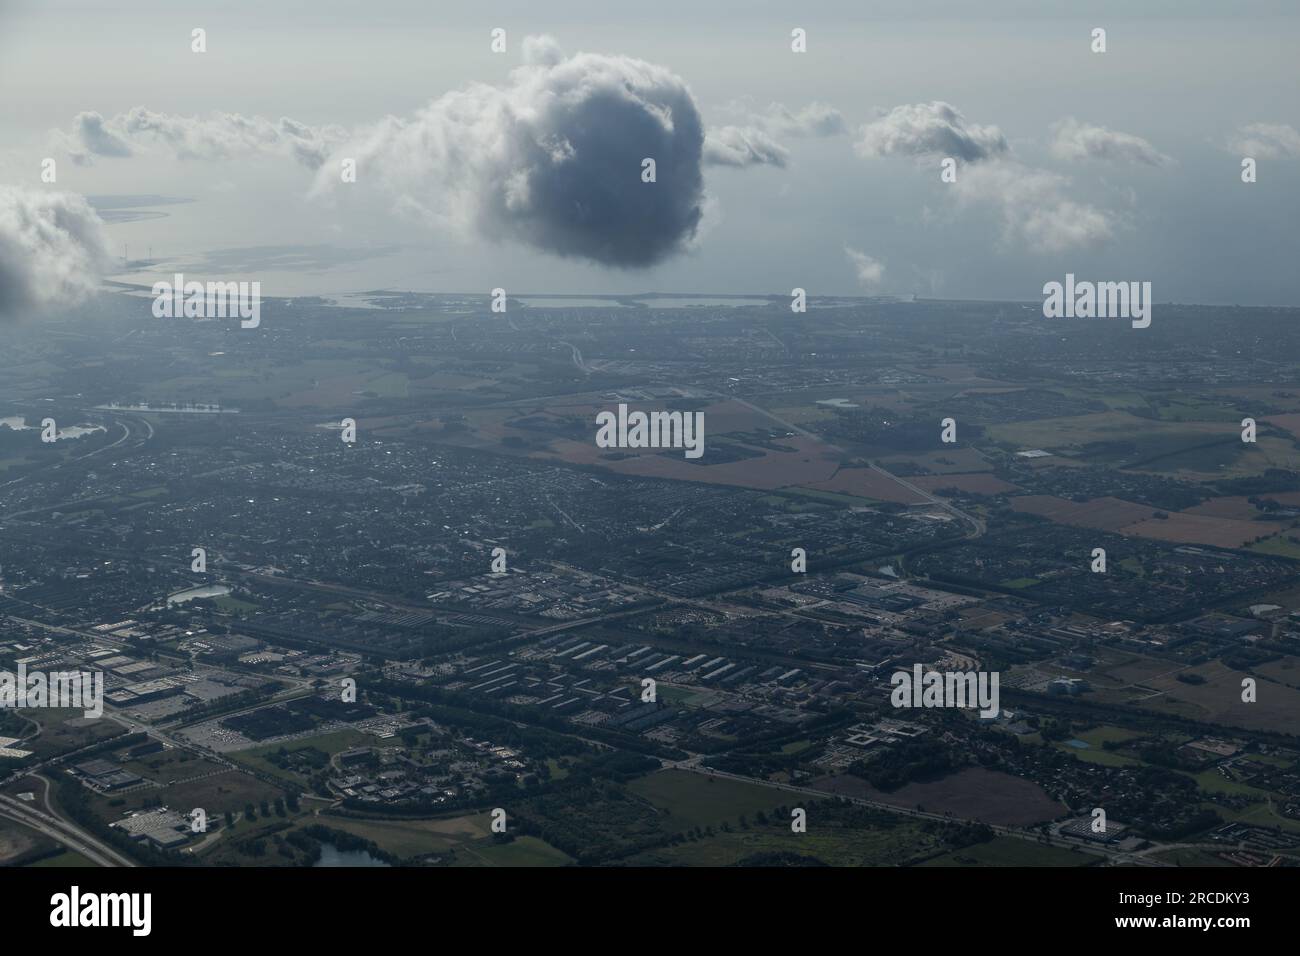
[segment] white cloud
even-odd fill
[[[824,137],[838,135],[848,131],[845,122],[840,112],[827,104],[813,102],[797,111],[792,111],[780,103],[771,103],[765,113],[753,118],[756,124],[778,135]]]
[[[1002,219],[1002,236],[1005,243],[1022,243],[1034,251],[1057,252],[1078,247],[1096,247],[1112,239],[1114,230],[1111,213],[1072,199],[1065,193],[1070,179],[1052,172],[1029,167],[1010,159],[995,163],[975,165],[964,169],[953,186],[960,204],[991,204],[998,209]]]
[[[545,34],[526,36],[522,43],[522,59],[525,65],[552,67],[562,62],[564,58],[563,50],[554,37]]]
[[[1004,134],[995,126],[968,125],[960,111],[948,103],[936,102],[896,106],[877,121],[863,127],[854,150],[866,159],[900,155],[932,160],[951,157],[959,160],[956,182],[944,185],[960,206],[985,205],[993,207],[1000,216],[1003,245],[1024,244],[1034,251],[1051,252],[1103,244],[1113,236],[1113,214],[1068,196],[1069,178],[1024,164],[1013,158]],[[926,208],[921,215],[932,217],[933,213]],[[937,164],[934,173],[936,184],[939,180]]]
[[[789,151],[775,137],[826,137],[845,132],[845,124],[839,111],[825,104],[814,102],[796,111],[774,101],[764,111],[756,111],[749,101],[732,101],[722,111],[744,117],[742,122],[709,129],[706,134],[704,160],[707,165],[739,167],[762,165],[784,168],[789,163]]]
[[[65,150],[76,165],[90,165],[93,155],[116,157],[126,157],[132,155],[132,150],[122,138],[107,127],[101,113],[86,110],[74,117],[71,133],[56,133],[56,143]]]
[[[29,311],[39,311],[80,301],[95,290],[107,255],[101,232],[102,222],[82,196],[76,194],[0,185],[0,318],[16,318]]]
[[[1172,158],[1160,152],[1148,141],[1138,136],[1080,122],[1073,118],[1067,118],[1051,126],[1054,135],[1050,147],[1052,155],[1064,161],[1094,160],[1115,163],[1140,164],[1152,166],[1164,166],[1173,163]]]
[[[106,120],[96,112],[82,112],[74,120],[70,132],[55,131],[55,138],[75,162],[86,165],[95,156],[120,158],[133,155],[137,149],[162,148],[179,159],[226,159],[255,153],[273,153],[291,156],[309,168],[318,168],[334,146],[345,138],[346,132],[337,126],[313,127],[286,117],[274,121],[261,117],[219,112],[204,116],[186,116],[154,112],[141,105]]]
[[[788,151],[760,129],[753,127],[726,126],[708,131],[704,146],[704,162],[709,165],[740,167],[762,165],[785,167],[788,161]]]
[[[1300,131],[1287,124],[1254,123],[1240,127],[1231,138],[1230,148],[1241,155],[1256,158],[1300,158]]]
[[[863,158],[879,158],[897,155],[921,157],[953,157],[971,164],[1007,154],[1009,145],[998,127],[969,125],[960,111],[946,102],[934,101],[929,103],[908,104],[897,106],[876,121],[861,127],[855,149]]]
[[[854,269],[856,277],[860,285],[866,289],[871,290],[878,288],[883,280],[886,266],[880,261],[852,247],[844,246],[844,252]]]

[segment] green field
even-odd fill
[[[1253,803],[1241,809],[1234,808],[1208,802],[1201,804],[1202,808],[1215,810],[1225,821],[1249,824],[1272,828],[1278,828],[1294,833],[1300,833],[1300,821],[1287,818],[1277,813],[1272,798],[1257,803]]]
[[[745,829],[734,828],[700,840],[647,851],[632,858],[630,862],[635,865],[708,866],[732,866],[754,856],[778,853],[810,857],[830,866],[891,866],[904,865],[934,852],[941,847],[936,838],[923,832],[914,821],[903,821],[889,829],[819,827],[814,813],[804,834],[793,833],[785,823]]]
[[[1300,545],[1290,539],[1297,536],[1297,532],[1293,528],[1248,546],[1248,550],[1300,560]]]
[[[1063,742],[1055,742],[1054,746],[1062,752],[1070,754],[1086,762],[1106,766],[1133,766],[1142,764],[1140,760],[1118,752],[1104,749],[1103,744],[1123,741],[1143,736],[1139,733],[1111,725],[1103,725],[1075,734],[1074,738],[1090,745],[1088,749],[1078,748]]]
[[[67,850],[55,856],[46,857],[29,865],[34,868],[92,868],[96,865],[85,857],[73,851]]]
[[[921,865],[947,867],[978,866],[1085,866],[1094,864],[1098,858],[1090,854],[1037,843],[1013,837],[996,837],[988,842],[964,848],[927,861]]]
[[[725,821],[737,822],[741,815],[752,816],[759,811],[769,811],[778,806],[795,805],[803,799],[798,795],[759,785],[680,770],[663,770],[635,780],[627,788],[669,815],[668,829],[684,829],[699,826],[715,826]]]
[[[1095,747],[1084,749],[1071,746],[1063,742],[1057,742],[1053,745],[1062,752],[1070,754],[1085,762],[1106,766],[1129,766],[1140,765],[1141,761],[1125,755]]]
[[[1219,399],[1189,399],[1170,396],[1156,397],[1151,403],[1162,421],[1206,421],[1238,423],[1243,414],[1229,402]]]
[[[327,814],[300,821],[302,826],[319,823],[334,829],[346,831],[376,844],[383,850],[403,859],[459,849],[479,841],[486,841],[490,835],[490,819],[486,813],[439,819],[359,819]]]
[[[1039,579],[1028,577],[1021,577],[1023,578],[1008,579],[1000,582],[1000,586],[1015,589],[1021,589],[1031,587],[1040,583]]]
[[[856,507],[880,503],[875,499],[815,489],[797,488],[792,488],[783,491],[784,494],[801,496],[826,502]],[[793,505],[789,510],[795,511],[806,510]]]
[[[373,392],[384,398],[402,398],[409,397],[409,380],[406,374],[395,372],[391,372],[368,380],[363,385],[365,391]]]
[[[229,811],[241,822],[246,805],[251,803],[259,810],[263,799],[270,804],[285,795],[281,789],[239,770],[228,769],[196,760],[192,778],[161,775],[162,787],[142,789],[119,795],[93,794],[89,801],[99,817],[106,822],[116,821],[129,812],[161,804],[187,812],[190,808],[203,807],[211,820]],[[272,812],[271,820],[278,819]],[[169,779],[182,782],[169,783]]]
[[[1292,468],[1300,458],[1300,454],[1290,443],[1263,436],[1255,446],[1245,446],[1239,439],[1239,430],[1232,421],[1223,419],[1218,406],[1169,406],[1170,414],[1183,414],[1199,407],[1208,414],[1205,420],[1159,420],[1115,410],[1087,415],[992,425],[987,430],[991,439],[1023,447],[1054,449],[1089,447],[1089,462],[1166,473],[1184,472],[1218,478],[1255,474],[1266,467]],[[1140,444],[1133,442],[1133,435],[1142,435]]]
[[[1209,852],[1197,849],[1187,848],[1151,854],[1155,858],[1179,866],[1212,867],[1233,867],[1233,864],[1220,858]]]
[[[1295,761],[1274,755],[1254,754],[1248,754],[1243,758],[1247,761],[1257,762],[1279,767],[1290,767]]]
[[[304,738],[285,743],[278,743],[235,752],[227,755],[236,762],[298,786],[305,782],[301,775],[281,768],[265,758],[269,755],[277,753],[282,749],[290,753],[310,747],[331,755],[372,742],[376,739],[355,730],[343,730],[332,733]]]
[[[1101,725],[1101,726],[1077,733],[1076,738],[1087,742],[1095,747],[1100,748],[1104,742],[1117,742],[1130,740],[1142,736],[1142,733],[1111,725]]]
[[[1267,792],[1240,782],[1226,778],[1216,769],[1210,769],[1195,775],[1200,790],[1207,792],[1245,795],[1258,797],[1263,799],[1269,796]]]
[[[542,867],[567,865],[572,860],[567,855],[541,840],[531,836],[521,836],[508,843],[499,844],[491,841],[482,841],[465,845],[462,851],[457,853],[457,864],[475,866]]]
[[[228,613],[245,613],[258,610],[259,605],[232,597],[228,595],[221,595],[212,599],[217,608],[222,611]]]
[[[519,867],[562,866],[572,861],[567,855],[538,838],[525,835],[506,843],[498,843],[491,838],[489,814],[474,814],[438,819],[357,819],[327,814],[301,820],[299,825],[323,824],[332,829],[342,830],[373,842],[383,850],[405,860],[435,854],[450,858],[446,861],[457,866],[504,866]]]

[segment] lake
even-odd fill
[[[389,867],[390,864],[375,858],[366,851],[362,850],[352,851],[342,851],[332,844],[325,842],[321,842],[321,858],[312,866],[317,867]]]
[[[185,603],[198,598],[207,598],[227,595],[231,592],[228,587],[217,585],[206,585],[193,588],[170,595],[166,601],[168,606]]]

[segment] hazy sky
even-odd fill
[[[106,247],[214,269],[242,258],[214,250],[328,245],[314,270],[238,267],[271,295],[392,287],[440,291],[583,292],[640,291],[880,293],[1038,300],[1043,282],[1064,277],[1151,280],[1157,301],[1300,305],[1300,271],[1295,267],[1300,175],[1295,55],[1300,28],[1295,2],[982,2],[842,3],[666,2],[452,3],[432,2],[0,3],[0,184],[89,195],[146,194],[193,197],[161,217],[104,226]],[[625,193],[602,177],[624,175],[623,148],[660,151],[660,181],[645,186],[631,168]],[[332,185],[339,156],[361,156],[357,184]],[[218,116],[237,113],[250,124],[247,143],[225,133]],[[1258,153],[1258,183],[1241,183],[1243,148]],[[525,36],[552,36],[521,72]],[[940,159],[958,153],[957,183],[940,182]],[[631,82],[641,111],[609,104]],[[57,186],[40,183],[42,158],[58,161]],[[791,53],[791,28],[807,30],[807,53]],[[207,30],[207,53],[190,52],[192,28]],[[507,30],[507,53],[490,52],[492,28]],[[1107,29],[1107,53],[1090,51],[1092,28]],[[308,129],[300,142],[285,135],[284,117]],[[317,159],[297,159],[289,148],[306,143]],[[705,143],[690,130],[693,103]],[[654,128],[661,107],[676,120]],[[622,56],[663,68],[649,73]]]

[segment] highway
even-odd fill
[[[22,824],[56,841],[68,849],[73,850],[100,867],[132,867],[137,865],[133,861],[74,824],[45,812],[36,809],[21,801],[5,795],[0,795],[0,817]]]

